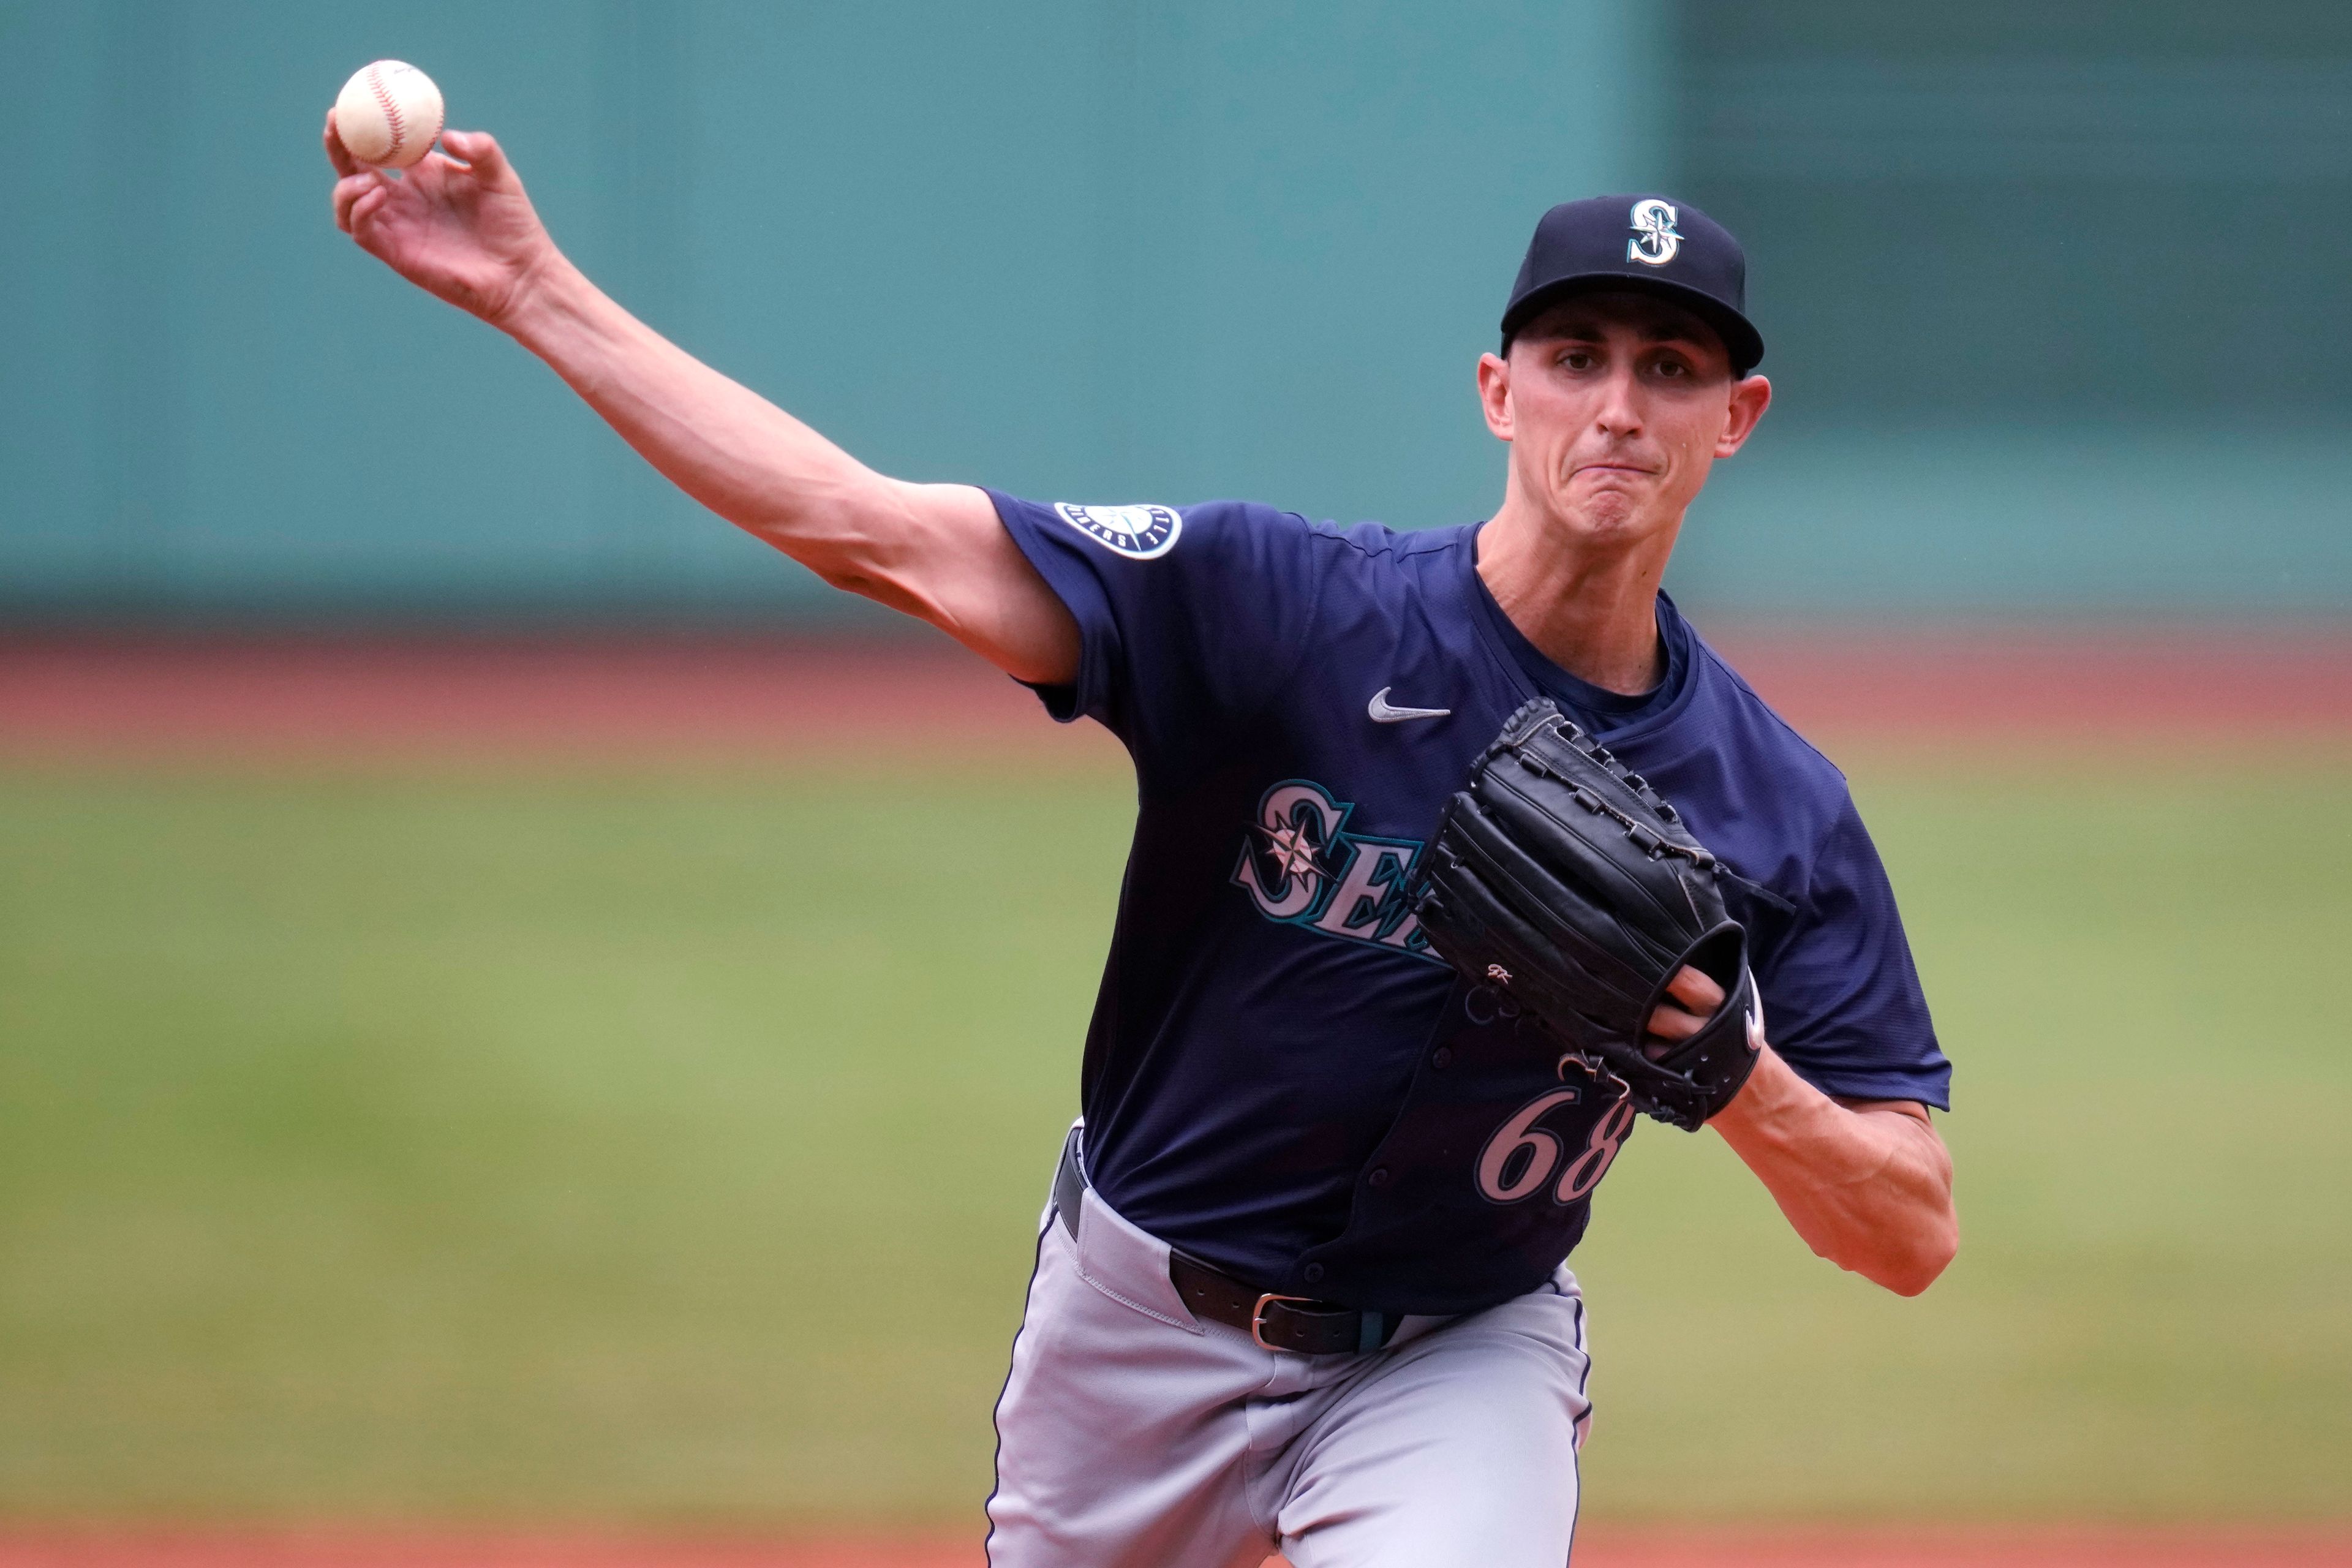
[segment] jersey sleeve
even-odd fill
[[[1146,779],[1204,757],[1209,749],[1265,707],[1294,670],[1308,646],[1318,597],[1312,531],[1302,518],[1255,504],[1223,501],[1181,508],[1037,503],[990,491],[1003,526],[1077,622],[1082,639],[1079,670],[1071,686],[1035,688],[1055,719],[1092,717],[1120,736]]]
[[[1857,810],[1849,797],[1824,837],[1811,866],[1808,889],[1782,938],[1757,960],[1757,981],[1764,997],[1766,1033],[1773,1047],[1801,1076],[1826,1093],[1851,1098],[1914,1100],[1948,1110],[1950,1065],[1939,1048],[1890,882]]]

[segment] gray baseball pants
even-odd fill
[[[1169,1279],[1169,1246],[1126,1221],[1087,1189],[1075,1240],[1049,1204],[1009,1379],[996,1411],[999,1448],[987,1553],[991,1568],[1255,1568],[1277,1549],[1297,1568],[1561,1568],[1569,1560],[1578,1505],[1577,1454],[1590,1417],[1583,1306],[1577,1281],[1564,1266],[1544,1288],[1482,1312],[1454,1319],[1408,1319],[1386,1350],[1316,1357],[1263,1349],[1241,1330],[1193,1319]]]

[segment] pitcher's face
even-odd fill
[[[1714,459],[1735,452],[1761,416],[1770,392],[1762,376],[1735,376],[1721,337],[1695,313],[1653,295],[1626,291],[1578,295],[1541,313],[1513,339],[1508,359],[1485,355],[1479,375],[1486,418],[1495,435],[1510,442],[1513,486],[1559,524],[1593,541],[1633,542],[1675,527],[1706,482]]]

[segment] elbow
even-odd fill
[[[1911,1187],[1906,1220],[1893,1228],[1880,1255],[1880,1268],[1866,1272],[1874,1282],[1905,1299],[1920,1296],[1942,1276],[1958,1252],[1959,1231],[1950,1155],[1922,1114],[1910,1130],[1925,1145],[1921,1179]]]
[[[863,597],[898,612],[938,624],[938,616],[934,607],[876,571],[837,561],[805,561],[806,564],[830,587]]]
[[[1913,1299],[1924,1293],[1946,1270],[1958,1251],[1958,1217],[1948,1210],[1932,1224],[1922,1226],[1908,1238],[1908,1245],[1889,1256],[1874,1260],[1874,1267],[1861,1270],[1874,1282],[1899,1296]]]
[[[1923,1295],[1942,1274],[1951,1259],[1954,1252],[1947,1251],[1933,1257],[1909,1262],[1879,1277],[1875,1282],[1895,1294],[1908,1299]]]

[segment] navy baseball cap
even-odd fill
[[[1695,207],[1654,194],[1599,196],[1553,206],[1538,222],[1501,321],[1503,351],[1533,315],[1567,294],[1601,289],[1628,289],[1670,298],[1709,321],[1723,337],[1735,372],[1744,376],[1764,357],[1763,339],[1745,314],[1745,257],[1739,244],[1727,231]]]

